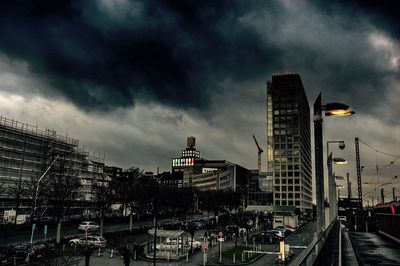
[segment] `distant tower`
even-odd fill
[[[187,148],[194,148],[195,146],[196,138],[192,136],[188,136],[190,137],[187,137]]]
[[[303,212],[312,212],[312,189],[311,150],[310,109],[301,79],[300,75],[295,73],[273,73],[271,81],[267,81],[267,171],[273,174],[274,184],[274,190],[273,199],[275,205],[283,205],[294,206]]]
[[[184,169],[188,167],[192,167],[195,165],[196,159],[200,159],[200,151],[196,150],[195,146],[195,142],[196,138],[192,136],[188,136],[190,137],[187,137],[187,146],[185,150],[182,150],[181,157],[179,158],[173,158],[172,161],[172,171],[175,172],[183,171]]]

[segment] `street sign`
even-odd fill
[[[223,238],[224,236],[223,232],[222,231],[218,233],[219,238]]]
[[[202,250],[208,250],[208,243],[206,242],[202,243],[201,246]]]

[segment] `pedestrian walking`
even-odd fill
[[[130,262],[130,254],[129,250],[125,247],[124,248],[122,254],[125,266],[129,266]]]

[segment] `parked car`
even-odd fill
[[[3,265],[8,264],[9,261],[8,260],[7,256],[4,254],[0,254],[0,265]]]
[[[188,227],[192,227],[196,229],[196,230],[203,229],[205,226],[205,222],[201,220],[194,220],[196,221],[191,221],[188,225]]]
[[[298,226],[301,227],[302,227],[307,224],[307,222],[304,218],[304,221],[303,219],[299,219],[298,222]]]
[[[83,231],[87,230],[88,232],[91,231],[98,231],[100,228],[100,226],[96,223],[92,221],[85,221],[80,223],[78,229],[82,231]]]
[[[283,234],[281,231],[277,230],[268,230],[270,231],[266,231],[253,235],[252,234],[251,240],[253,240],[258,243],[269,243],[271,244],[276,242],[283,238]]]
[[[279,226],[273,229],[276,230],[281,231],[284,235],[286,237],[292,234],[293,232],[295,232],[290,229],[284,226]]]
[[[202,244],[201,242],[194,239],[193,240],[193,249],[200,249]],[[189,244],[191,243],[191,239],[189,236],[188,240]]]
[[[10,257],[15,257],[18,259],[26,259],[29,253],[29,259],[34,259],[41,258],[43,254],[43,249],[45,249],[47,245],[38,243],[33,245],[29,243],[23,243],[16,245],[11,251]]]
[[[104,237],[100,236],[82,236],[84,237],[73,239],[72,238],[69,242],[69,245],[73,247],[74,246],[87,246],[93,248],[102,248],[106,247],[107,241]]]

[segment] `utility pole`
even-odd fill
[[[159,167],[157,167],[157,175],[155,187],[155,195],[153,199],[153,209],[154,215],[153,219],[154,223],[154,234],[153,253],[153,265],[156,266],[157,256],[156,243],[157,245],[157,223],[158,205],[158,193],[159,193],[158,189]]]
[[[393,200],[395,203],[396,199],[395,194],[395,189],[393,186],[392,190],[393,194]]]
[[[357,179],[358,186],[358,190],[359,208],[359,215],[361,216],[360,227],[359,227],[361,230],[361,232],[364,225],[363,205],[362,192],[361,173],[360,155],[359,146],[359,138],[355,138],[355,142],[356,158]]]
[[[348,198],[350,201],[351,197],[351,183],[349,179],[349,174],[347,171],[347,179],[348,193]]]
[[[381,188],[381,200],[382,204],[385,203],[384,198],[384,188]]]

